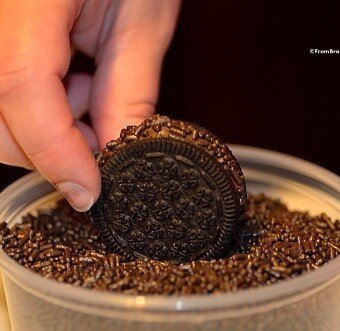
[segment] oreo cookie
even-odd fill
[[[129,126],[121,131],[120,138],[109,142],[97,156],[97,160],[102,176],[102,191],[98,200],[89,212],[92,222],[111,251],[132,259],[143,256],[158,260],[189,261],[200,259],[214,259],[226,254],[232,243],[245,211],[246,195],[245,180],[239,164],[227,146],[215,136],[206,130],[193,124],[170,119],[165,116],[156,115],[137,126]]]

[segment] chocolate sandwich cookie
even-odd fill
[[[246,195],[245,180],[239,164],[225,143],[206,130],[193,124],[171,119],[165,116],[155,115],[138,126],[129,126],[121,131],[119,139],[110,141],[97,156],[97,162],[100,168],[102,179],[102,191],[98,200],[89,212],[94,225],[99,231],[110,251],[123,255],[129,259],[144,256],[159,260],[182,261],[217,258],[226,253],[230,246],[241,221],[241,217],[245,211]]]

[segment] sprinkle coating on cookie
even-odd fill
[[[122,130],[120,138],[109,142],[106,147],[96,158],[102,174],[102,191],[99,199],[89,212],[93,222],[111,251],[133,259],[139,256],[145,256],[159,260],[186,261],[200,259],[211,259],[222,255],[230,246],[245,208],[246,194],[244,177],[237,161],[226,145],[209,132],[193,124],[172,120],[164,116],[156,115],[137,126],[130,126]]]

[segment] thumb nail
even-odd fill
[[[93,195],[87,189],[80,185],[70,181],[66,181],[56,184],[57,188],[68,201],[74,209],[80,212],[84,212],[89,210],[93,204],[94,200]]]

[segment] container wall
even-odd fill
[[[176,314],[169,313],[164,323],[158,323],[133,321],[134,316],[132,312],[130,321],[106,318],[74,311],[45,301],[27,292],[15,283],[4,273],[4,283],[13,331],[24,331],[29,330],[42,331],[57,330],[64,331],[79,330],[83,331],[92,330],[100,331],[104,330],[163,331],[173,330],[180,331],[195,331],[202,330],[206,331],[225,330],[239,331],[244,330],[306,330],[329,331],[337,330],[340,324],[340,280],[317,293],[295,303],[261,313],[235,318],[228,318],[220,320],[210,320],[215,317],[213,312],[207,314],[201,313],[189,315],[188,322],[176,323]],[[206,317],[210,319],[205,321]]]
[[[5,296],[2,279],[2,274],[0,269],[0,330],[3,331],[10,331],[10,324],[8,314],[7,304],[6,301]]]

